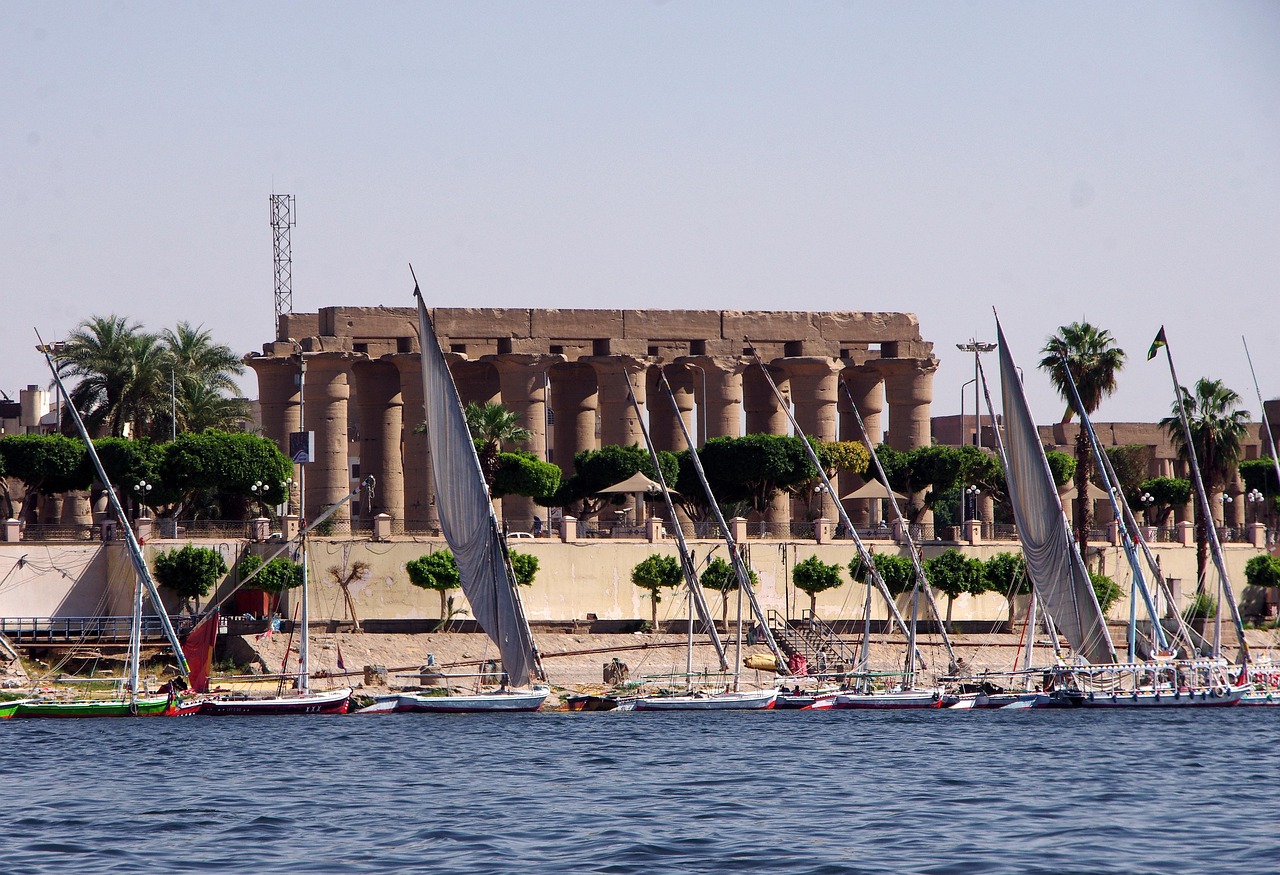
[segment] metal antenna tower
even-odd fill
[[[292,291],[291,229],[295,223],[295,199],[293,195],[271,194],[270,199],[274,249],[274,303],[275,321],[278,329],[280,315],[293,312]]]

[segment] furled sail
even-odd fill
[[[1007,343],[997,320],[1003,410],[1005,430],[1006,476],[1010,499],[1029,574],[1046,609],[1075,652],[1093,663],[1111,663],[1116,659],[1104,619],[1078,548],[1070,534],[1065,515]]]
[[[459,395],[416,284],[426,431],[441,528],[459,567],[461,587],[470,605],[474,619],[498,647],[508,682],[518,686],[527,684],[539,673],[537,656],[515,584],[510,575],[503,541],[494,516],[491,499],[465,418]]]

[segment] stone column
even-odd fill
[[[401,434],[403,426],[403,399],[400,386],[400,372],[390,361],[356,361],[352,366],[359,421],[361,477],[374,475],[376,483],[369,509],[371,515],[385,513],[396,519],[404,520],[404,468],[401,447]]]
[[[551,379],[551,403],[554,416],[553,430],[555,454],[554,460],[566,477],[573,474],[573,457],[580,451],[597,449],[596,432],[597,390],[595,371],[589,364],[571,363],[552,367],[549,372]]]
[[[685,363],[704,369],[706,380],[706,398],[699,401],[700,415],[705,421],[707,438],[742,436],[743,373],[750,363],[739,358],[730,356],[691,356],[678,358],[676,363]],[[700,383],[701,376],[695,374]]]
[[[345,352],[307,353],[303,405],[303,429],[314,432],[316,459],[306,467],[306,510],[308,519],[313,519],[331,505],[340,501],[348,494],[350,487],[350,472],[348,454],[348,403],[350,392],[348,377],[353,355]],[[331,517],[336,522],[350,520],[350,508],[346,505]]]
[[[844,369],[839,376],[844,387],[839,388],[837,403],[840,418],[839,427],[839,439],[878,447],[883,440],[882,414],[884,406],[884,385],[882,376],[875,371],[864,367]],[[877,502],[861,500],[848,503],[848,510],[851,521],[858,527],[875,525],[882,515],[872,511]],[[865,483],[876,479],[876,472],[870,467],[866,475],[840,474],[838,486],[841,495],[846,495],[856,490]],[[869,436],[869,441],[859,428],[850,404],[850,396],[856,405]]]
[[[827,357],[789,357],[776,361],[788,374],[797,423],[805,435],[820,441],[833,442],[838,438],[837,394],[839,362]],[[816,496],[810,504],[810,514],[829,519],[838,516],[834,505],[836,498],[824,492]]]
[[[630,356],[615,355],[588,357],[582,360],[594,367],[596,373],[600,419],[600,442],[602,446],[637,444],[644,447],[644,440],[639,421],[629,399],[628,385],[641,409],[645,408],[647,384],[645,372],[648,366],[646,362]]]
[[[405,528],[410,531],[438,531],[439,519],[436,510],[427,436],[418,430],[424,421],[424,402],[420,355],[416,353],[401,353],[385,357],[399,370],[402,401],[402,426],[401,441],[402,449]]]
[[[259,411],[264,435],[277,443],[283,452],[288,454],[288,434],[300,430],[299,409],[299,363],[296,357],[283,357],[250,355],[243,360],[254,371],[258,380]]]
[[[879,360],[875,366],[885,377],[885,392],[889,410],[889,430],[887,442],[895,450],[906,451],[931,444],[931,409],[933,377],[938,365],[936,358],[915,359]],[[923,525],[932,525],[932,512],[923,512],[916,520]],[[924,491],[919,491],[913,497],[913,504],[919,505],[923,501]]]
[[[474,402],[482,405],[500,402],[501,398],[498,374],[491,362],[470,361],[460,358],[454,354],[447,354],[450,370],[463,405]]]
[[[696,390],[694,385],[699,385],[699,374],[690,368],[674,364],[661,369],[651,368],[648,373],[647,396],[650,434],[657,449],[678,452],[689,448],[679,424],[682,419],[691,440],[696,444],[701,440],[695,409]],[[675,409],[658,377],[664,372],[675,400]]]
[[[482,361],[491,363],[497,372],[501,402],[507,409],[520,417],[520,425],[530,431],[530,440],[519,447],[546,461],[547,455],[546,413],[547,409],[547,368],[564,360],[564,356],[513,354],[485,356]],[[513,526],[522,528],[527,522],[531,526],[534,515],[546,518],[546,511],[538,507],[531,497],[511,495],[502,497],[503,518],[512,521]]]

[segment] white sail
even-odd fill
[[[462,589],[470,605],[474,619],[497,645],[509,683],[518,686],[529,684],[540,672],[532,637],[506,557],[505,546],[493,513],[491,498],[465,418],[460,398],[416,284],[426,429],[441,528],[458,564]]]
[[[1069,527],[1007,343],[997,319],[1003,412],[1006,437],[1004,444],[1007,486],[1028,571],[1045,608],[1076,653],[1093,663],[1115,663],[1116,656],[1089,577]]]

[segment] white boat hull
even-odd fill
[[[777,694],[776,690],[764,690],[747,692],[727,692],[718,694],[669,696],[635,697],[619,700],[619,710],[652,711],[701,711],[724,710],[764,710],[772,708]]]
[[[914,709],[936,709],[942,706],[944,694],[942,689],[930,689],[926,690],[912,690],[872,693],[841,693],[836,696],[832,706],[837,709],[860,709],[883,710]]]
[[[545,688],[536,688],[529,691],[480,693],[437,696],[428,696],[406,693],[397,696],[394,711],[398,713],[465,713],[488,712],[524,712],[537,711],[549,696],[549,690]]]

